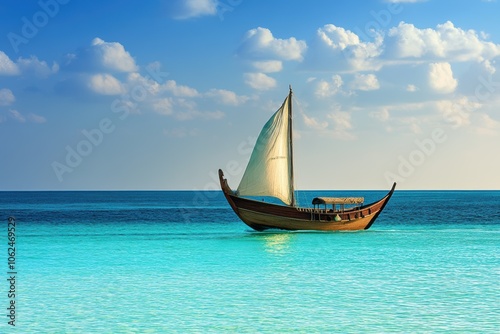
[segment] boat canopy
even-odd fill
[[[363,204],[364,202],[364,198],[362,197],[340,197],[342,198],[336,197],[317,197],[312,200],[312,204],[315,205],[319,205],[323,204],[325,205],[330,204],[334,205],[339,204]]]

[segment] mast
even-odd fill
[[[291,189],[291,205],[293,208],[296,204],[296,202],[294,190],[294,171],[293,148],[293,140],[292,131],[293,127],[292,120],[292,89],[290,84],[289,86],[288,106],[289,126],[289,134],[290,156],[290,167]]]

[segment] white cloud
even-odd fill
[[[467,127],[472,133],[477,134],[491,136],[500,136],[500,122],[498,119],[498,114],[491,115],[483,111],[488,109],[493,110],[498,110],[499,101],[488,101],[484,104],[477,101],[474,97],[470,98],[466,96],[459,96],[459,97],[452,99],[437,101],[435,104],[436,108],[443,120],[453,128]]]
[[[172,98],[161,98],[163,99],[159,99],[153,103],[153,110],[159,114],[166,115],[172,115],[173,113],[173,103],[174,105]]]
[[[2,88],[4,89],[0,89],[0,106],[5,106],[10,105],[15,101],[15,97],[11,90],[10,89]]]
[[[343,50],[350,46],[359,45],[361,42],[358,36],[354,33],[341,27],[338,27],[332,24],[327,24],[317,30],[317,34],[321,41],[322,41],[327,45],[334,49]]]
[[[385,125],[385,130],[389,132],[397,132],[402,134],[406,134],[410,133],[417,134],[423,133],[425,129],[439,126],[443,127],[443,120],[447,123],[451,122],[444,115],[444,110],[453,107],[454,100],[443,100],[439,101],[431,100],[429,101],[395,103],[391,103],[378,107],[378,109],[368,113],[370,117],[379,121]]]
[[[194,97],[199,96],[199,94],[197,90],[188,86],[183,85],[179,85],[173,80],[168,80],[160,87],[163,89],[172,93],[173,95],[181,97]]]
[[[137,72],[128,73],[125,83],[121,84],[123,94],[127,91],[132,97],[133,91],[142,92],[140,96],[144,95],[136,105],[127,105],[127,108],[137,111],[137,109],[140,105],[142,111],[148,110],[161,115],[170,116],[180,121],[187,121],[195,119],[203,119],[207,120],[220,119],[224,117],[224,113],[220,111],[202,111],[198,110],[198,105],[195,101],[195,99],[211,98],[218,103],[229,105],[239,105],[249,99],[245,96],[238,96],[233,92],[221,89],[211,89],[206,93],[202,94],[195,89],[186,85],[180,85],[174,80],[168,80],[161,84],[154,80],[148,76],[144,76]],[[158,70],[159,63],[154,64]]]
[[[383,40],[382,35],[378,34],[373,42],[362,42],[359,37],[353,32],[331,24],[327,24],[317,30],[315,39],[310,43],[310,47],[305,62],[305,67],[310,69],[321,70],[325,69],[330,70],[341,71],[376,70],[380,68],[378,58],[382,52],[382,44]]]
[[[145,77],[140,74],[136,72],[128,74],[126,82],[127,90],[130,91],[136,89],[143,89],[149,93],[150,95],[154,96],[160,93],[161,87],[159,83],[155,81],[148,77]]]
[[[245,102],[248,98],[244,96],[239,96],[230,91],[221,89],[212,89],[204,94],[199,93],[196,89],[185,85],[180,85],[174,80],[168,80],[164,83],[160,84],[148,77],[144,77],[138,73],[129,73],[126,84],[127,91],[132,91],[138,87],[146,93],[146,95],[141,103],[145,108],[162,115],[170,116],[181,121],[186,121],[196,119],[203,119],[207,120],[220,119],[224,117],[224,113],[220,111],[198,111],[198,105],[193,99],[213,98],[218,103],[229,105],[238,105]]]
[[[118,95],[123,93],[123,89],[121,84],[116,78],[109,74],[97,74],[91,76],[88,83],[88,87],[93,91],[99,94],[106,95]]]
[[[274,37],[269,29],[258,27],[247,32],[243,41],[239,48],[239,55],[250,58],[267,60],[271,59],[290,60],[301,61],[307,48],[305,41],[300,41],[293,37],[286,39],[279,39]]]
[[[490,85],[484,83],[493,82],[498,82],[497,78],[492,76],[496,73],[495,61],[485,60],[480,62],[471,62],[467,69],[460,74],[459,81],[460,83],[458,89],[460,93],[467,95],[475,95],[481,99],[485,98],[489,99],[491,95],[500,93],[496,88],[490,86],[496,86],[496,84]]]
[[[206,94],[206,96],[213,98],[219,103],[227,105],[237,106],[242,104],[249,100],[250,99],[246,96],[239,96],[235,93],[234,92],[222,89],[210,89]]]
[[[123,45],[117,42],[106,42],[99,38],[94,38],[90,46],[76,51],[76,53],[67,55],[67,59],[65,67],[73,70],[86,72],[90,71],[97,72],[134,72],[138,70],[138,68],[133,58],[128,51],[126,51]]]
[[[332,113],[328,115],[329,118],[333,120],[336,126],[336,129],[341,130],[345,130],[350,129],[352,128],[351,119],[351,115],[347,112],[343,112],[337,111],[339,112]]]
[[[446,62],[441,63],[433,63],[429,64],[429,72],[428,76],[429,82],[429,86],[436,92],[445,94],[448,93],[452,93],[456,88],[459,82],[453,77],[453,73],[450,64]]]
[[[451,100],[442,100],[436,102],[436,108],[443,118],[445,122],[449,123],[452,127],[456,128],[468,125],[471,123],[470,118],[471,114],[483,106],[481,104],[465,96],[461,96]]]
[[[28,120],[35,123],[44,123],[46,122],[46,118],[42,116],[33,113],[29,113],[31,114],[28,114]]]
[[[410,57],[419,58],[428,53],[432,53],[436,56],[440,57],[444,57],[444,45],[440,42],[438,33],[432,29],[424,29],[422,30],[417,28],[412,24],[401,22],[398,27],[394,27],[390,29],[388,34],[390,43],[393,43],[394,56],[397,58],[405,58]]]
[[[419,134],[422,133],[422,129],[420,125],[421,121],[419,118],[415,117],[403,117],[399,119],[400,123],[402,123],[404,127],[408,129],[411,133],[415,134]]]
[[[316,130],[325,130],[328,126],[328,122],[325,121],[321,122],[312,117],[308,117],[307,115],[303,114],[302,114],[304,122],[308,127],[313,129]]]
[[[15,63],[2,51],[0,51],[0,75],[17,75],[20,73],[19,69]]]
[[[370,117],[374,118],[380,121],[384,122],[389,120],[390,116],[389,110],[387,108],[383,108],[379,111],[375,111],[370,113]]]
[[[376,90],[380,88],[380,85],[377,78],[374,74],[355,74],[354,78],[350,85],[352,89],[356,90],[360,90],[367,91]]]
[[[186,19],[203,16],[209,16],[217,14],[217,10],[218,2],[217,0],[168,0],[166,4],[170,6],[170,10],[173,18],[181,20]]]
[[[197,103],[192,100],[174,97],[161,97],[148,102],[153,111],[161,115],[170,116],[180,121],[188,121],[196,119],[215,120],[223,118],[226,115],[221,111],[199,111]]]
[[[59,65],[54,62],[50,67],[46,61],[41,61],[35,56],[31,56],[28,58],[24,58],[20,57],[15,63],[2,51],[0,51],[0,75],[15,75],[28,74],[32,73],[39,77],[45,77],[51,74],[57,73],[59,69]]]
[[[276,85],[276,80],[270,77],[263,73],[245,73],[244,75],[245,83],[251,87],[258,90],[267,90],[275,87]]]
[[[478,122],[479,124],[476,129],[476,132],[482,135],[494,136],[498,136],[500,133],[500,122],[491,118],[489,115],[485,114],[480,114],[482,115],[478,115],[479,120]]]
[[[191,87],[184,85],[178,85],[175,80],[168,80],[161,84],[154,80],[148,76],[144,76],[137,72],[133,72],[128,74],[125,84],[128,91],[137,90],[143,90],[147,92],[147,94],[154,97],[159,96],[163,96],[167,93],[177,97],[197,97],[200,95],[198,91]]]
[[[28,116],[24,116],[22,113],[17,110],[13,109],[9,109],[7,114],[9,118],[10,118],[17,122],[24,123],[27,121],[40,124],[46,122],[46,118],[42,116],[33,113],[29,113]],[[0,115],[0,123],[5,120],[8,119]]]
[[[125,49],[122,44],[115,42],[106,42],[99,38],[95,38],[92,42],[92,46],[97,54],[99,59],[106,68],[122,72],[132,72],[137,70],[137,65],[136,67],[135,61],[131,56]]]
[[[338,75],[333,75],[331,81],[322,80],[317,83],[315,91],[315,95],[322,98],[328,97],[334,95],[339,92],[343,84],[342,76]]]
[[[347,112],[338,111],[330,114],[326,116],[333,121],[334,125],[333,132],[333,136],[338,139],[345,140],[352,140],[356,138],[352,133],[348,132],[353,128],[351,122],[351,115]]]
[[[57,73],[59,69],[59,65],[55,62],[50,68],[46,61],[40,61],[36,56],[32,56],[29,58],[19,58],[17,62],[18,67],[20,68],[23,73],[33,73],[39,77],[45,77],[52,74]]]
[[[9,112],[10,117],[19,122],[23,123],[27,120],[26,119],[20,112],[16,110],[10,109]]]
[[[273,60],[269,61],[259,61],[253,62],[253,64],[254,68],[260,72],[269,73],[275,72],[279,72],[283,69],[282,62],[277,60]]]
[[[406,88],[406,91],[410,92],[414,92],[418,91],[418,87],[412,84],[408,84]]]
[[[464,30],[454,26],[453,22],[447,21],[446,23],[437,25],[436,29],[420,29],[411,24],[402,22],[396,27],[390,29],[385,43],[387,56],[390,56],[401,59],[409,58],[416,59],[445,59],[448,61],[463,61],[489,59],[500,54],[500,46],[484,40],[475,30]]]
[[[389,66],[405,64],[417,64],[430,61],[435,62],[446,61],[450,62],[483,61],[487,59],[492,59],[500,55],[500,44],[496,44],[487,40],[487,34],[473,30],[465,30],[448,21],[433,28],[418,28],[409,23],[401,22],[397,26],[390,28],[387,34],[380,30],[370,31],[371,40],[363,40],[354,32],[332,24],[327,24],[318,29],[315,38],[307,42],[308,50],[304,60],[303,67],[309,70],[329,70],[339,72],[378,71],[385,66]]]

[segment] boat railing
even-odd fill
[[[367,215],[371,215],[373,212],[372,208],[363,209],[359,206],[352,208],[353,210],[344,211],[340,210],[325,209],[315,208],[297,208],[298,211],[303,212],[310,214],[310,221],[322,221],[331,222],[332,220],[339,221],[344,220],[349,221],[360,217],[364,217]]]
[[[353,211],[360,210],[362,206],[356,206],[347,208],[342,206],[343,207],[332,209],[334,208],[328,209],[328,208],[310,207],[307,208],[303,207],[298,207],[297,210],[301,212],[313,213],[328,214],[339,213],[343,213],[349,211]]]

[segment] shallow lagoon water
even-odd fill
[[[7,227],[7,217],[16,216],[16,262],[17,266],[16,329],[21,332],[55,333],[208,332],[314,333],[327,332],[459,332],[495,333],[500,327],[500,310],[498,306],[500,263],[500,191],[397,191],[383,213],[369,230],[356,232],[253,232],[236,217],[220,192],[0,192],[0,211]],[[321,195],[350,196],[365,196],[367,201],[381,197],[385,192],[353,192],[320,192]],[[300,192],[299,200],[307,202],[319,192]],[[2,333],[9,327],[5,317],[0,326]],[[8,307],[6,295],[1,303]]]

